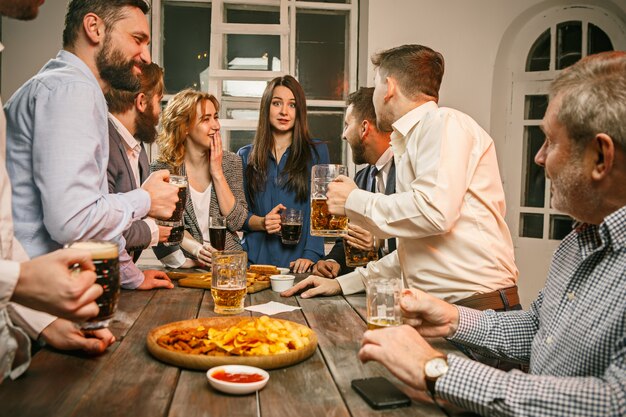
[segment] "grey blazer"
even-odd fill
[[[142,184],[136,184],[135,178],[129,161],[127,156],[122,137],[109,119],[108,125],[109,133],[109,159],[107,169],[108,183],[109,193],[125,193],[137,189]],[[137,260],[142,250],[148,248],[151,240],[151,232],[149,227],[144,221],[135,221],[131,225],[123,234],[126,241],[126,250]],[[141,152],[139,156],[139,169],[140,179],[142,183],[150,175],[148,159],[143,144],[141,144]]]
[[[248,209],[243,188],[243,171],[241,158],[232,152],[224,150],[222,162],[222,167],[229,186],[235,198],[235,204],[231,212],[226,215],[220,213],[216,192],[212,188],[209,211],[210,215],[221,215],[225,216],[227,230],[225,246],[225,250],[242,250],[241,242],[236,232],[241,229],[247,217]],[[184,224],[185,230],[190,232],[194,239],[201,243],[203,242],[202,234],[196,218],[190,193],[189,192],[185,208],[184,217]],[[184,163],[177,169],[165,163],[155,161],[150,166],[151,171],[166,169],[175,174],[186,176],[186,171]],[[167,246],[160,244],[152,249],[159,260],[181,248],[177,245]],[[186,257],[194,259],[193,255],[183,250]]]

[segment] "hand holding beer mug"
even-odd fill
[[[378,249],[380,241],[374,237],[366,230],[355,225],[348,223],[349,235],[344,236],[343,242],[346,264],[347,266],[352,267],[365,266],[368,262],[378,260]],[[352,240],[357,239],[358,243],[362,245],[367,244],[368,249],[362,249],[351,244],[348,239]]]
[[[172,215],[169,219],[163,220],[156,219],[157,225],[171,227],[169,238],[162,245],[169,246],[180,244],[183,238],[184,231],[183,216],[187,199],[187,178],[183,176],[170,175],[169,180],[170,184],[176,185],[178,188],[178,196],[179,200],[176,204],[176,207]]]
[[[212,260],[212,280],[211,293],[215,303],[214,312],[221,314],[237,314],[244,311],[244,304],[246,293],[246,284],[247,254],[243,251],[219,251],[213,253]]]
[[[303,218],[302,210],[291,208],[286,208],[281,213],[281,240],[284,245],[297,245],[300,240],[302,230]]]
[[[102,286],[103,294],[95,300],[100,310],[98,315],[81,324],[81,328],[85,330],[90,330],[103,328],[107,327],[116,310],[119,299],[120,291],[120,277],[118,251],[118,247],[116,243],[105,241],[88,240],[90,241],[84,241],[74,242],[67,247],[71,248],[85,250],[91,253],[96,275],[96,283]]]
[[[402,324],[402,316],[400,306],[400,302],[402,283],[401,278],[371,278],[366,282],[367,320],[368,329],[371,330],[394,326],[398,326]]]
[[[311,176],[311,236],[341,236],[347,234],[348,217],[344,216],[331,215],[328,209],[326,192],[327,194],[328,184],[340,175],[347,175],[347,168],[342,165],[323,164],[313,166]]]

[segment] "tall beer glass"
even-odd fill
[[[219,251],[212,254],[212,280],[211,293],[215,303],[214,312],[221,314],[237,314],[244,311],[244,304],[246,293],[247,252],[243,251]]]
[[[187,189],[188,185],[187,178],[183,176],[170,175],[169,183],[179,187],[178,194],[179,200],[176,204],[176,207],[171,217],[166,220],[155,220],[158,225],[172,227],[169,237],[167,241],[163,243],[165,246],[169,246],[179,244],[182,242],[184,231],[183,217],[187,199],[188,191]]]
[[[348,218],[345,216],[339,216],[331,215],[328,210],[326,193],[327,193],[328,184],[334,180],[338,175],[347,175],[347,167],[342,165],[324,164],[313,166],[311,176],[311,222],[310,233],[314,236],[342,236],[348,233]]]
[[[104,291],[102,295],[95,300],[99,308],[99,314],[95,317],[81,324],[81,328],[87,330],[107,327],[115,312],[119,300],[120,292],[120,277],[118,253],[118,247],[116,243],[105,241],[89,240],[71,243],[68,247],[90,251],[94,265],[97,278],[96,283],[102,286]]]
[[[398,326],[402,324],[402,316],[400,306],[400,301],[402,286],[401,278],[372,278],[367,280],[366,285],[366,303],[367,321],[368,329],[371,330],[394,326]]]

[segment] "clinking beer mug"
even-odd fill
[[[337,216],[330,214],[328,210],[326,193],[327,193],[328,184],[335,180],[340,175],[347,175],[347,167],[342,165],[323,164],[313,166],[311,176],[311,219],[310,232],[312,236],[342,236],[348,233],[348,218],[345,216]]]

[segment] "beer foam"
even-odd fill
[[[70,248],[75,249],[88,250],[92,255],[92,259],[96,260],[99,259],[110,259],[118,257],[118,248],[117,244],[111,242],[101,241],[79,241],[81,242],[76,242],[70,245]]]

